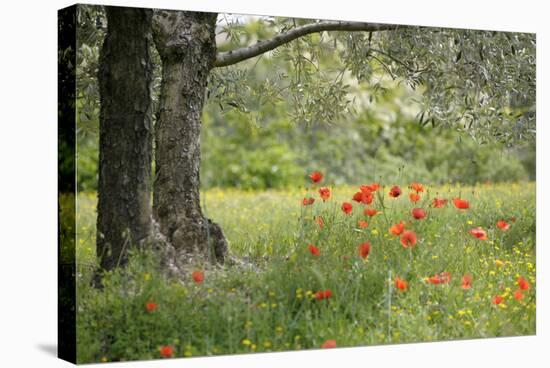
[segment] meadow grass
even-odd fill
[[[466,186],[450,185],[426,188],[416,205],[409,200],[407,185],[402,185],[403,195],[395,199],[388,196],[389,186],[378,190],[371,206],[382,212],[371,218],[363,214],[364,205],[350,200],[358,188],[347,186],[332,188],[332,197],[323,203],[314,187],[256,192],[231,189],[212,189],[202,193],[203,211],[221,225],[229,241],[232,256],[248,260],[244,265],[215,267],[199,263],[196,268],[204,271],[205,281],[196,284],[190,276],[184,281],[167,279],[159,269],[158,262],[150,251],[134,251],[127,268],[106,274],[103,289],[90,288],[89,283],[95,264],[95,194],[78,195],[77,232],[78,284],[77,289],[77,351],[79,363],[161,358],[160,346],[172,346],[174,357],[178,357],[319,348],[326,340],[336,340],[337,347],[535,334],[535,183]],[[397,237],[387,230],[400,220],[419,237],[416,246],[404,248]],[[428,278],[443,272],[451,273],[451,281],[433,285]],[[454,196],[470,201],[470,209],[459,210],[451,203]],[[479,225],[487,232],[487,241],[476,238],[468,232]],[[449,203],[443,208],[431,208],[432,197],[449,198]],[[410,214],[414,206],[427,210],[427,218],[416,220]],[[371,246],[368,258],[359,257],[358,246],[368,241]],[[520,276],[528,280],[529,288],[516,295]],[[353,204],[353,212],[347,216],[341,209],[343,200]],[[471,287],[463,290],[461,277],[467,274],[472,277]],[[394,282],[397,277],[407,281],[407,290],[399,290]],[[319,301],[315,293],[329,289],[333,295]],[[317,200],[311,206],[302,206],[302,198],[311,196]],[[494,225],[504,219],[511,227],[505,231]],[[319,255],[310,254],[308,243],[319,248]],[[157,307],[149,312],[144,305],[152,300]],[[359,219],[367,220],[368,226],[362,229],[358,224]],[[499,304],[493,304],[496,295],[503,298]],[[323,228],[314,220],[323,217]]]

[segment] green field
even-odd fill
[[[409,199],[408,183],[402,183],[403,194],[398,198],[389,198],[390,184],[377,191],[371,207],[381,212],[372,218],[363,214],[364,205],[350,200],[358,188],[346,186],[334,188],[330,199],[323,203],[315,188],[280,191],[241,191],[233,189],[211,189],[202,194],[204,212],[222,226],[229,241],[231,255],[244,261],[236,265],[216,266],[198,264],[195,269],[204,271],[205,280],[196,284],[190,274],[186,280],[168,280],[162,274],[151,252],[135,252],[126,268],[107,275],[101,290],[89,287],[95,260],[95,194],[79,194],[78,199],[77,225],[78,293],[77,335],[79,363],[161,358],[159,347],[171,346],[176,357],[319,348],[327,340],[336,340],[337,347],[535,334],[535,184],[531,183],[425,187],[419,202],[413,204]],[[388,229],[403,219],[406,229],[416,232],[418,242],[407,249]],[[470,209],[456,209],[452,201],[455,196],[469,200]],[[427,210],[427,217],[416,221],[410,214],[413,206]],[[371,246],[368,258],[359,257],[358,246],[368,240]],[[479,226],[487,232],[487,240],[477,239],[468,232]],[[444,208],[431,207],[433,197],[450,199]],[[441,272],[449,272],[451,279],[439,284],[432,282]],[[353,204],[353,212],[347,216],[341,209],[343,200]],[[318,301],[315,293],[330,289],[332,296]],[[395,281],[397,277],[409,283],[406,290],[397,289]],[[471,288],[462,288],[464,274],[472,277]],[[302,198],[315,197],[314,205],[302,206]],[[504,230],[496,226],[498,220],[505,220],[510,229]],[[310,254],[308,243],[320,249],[318,256]],[[152,300],[157,309],[149,312],[144,305]],[[521,277],[527,281],[520,293],[517,280]],[[369,225],[361,229],[357,222],[363,218]],[[320,216],[325,220],[322,229],[315,220]],[[496,295],[503,298],[499,304],[494,304]]]

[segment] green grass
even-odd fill
[[[216,267],[197,265],[197,269],[205,269],[205,281],[197,285],[190,276],[182,282],[163,277],[153,255],[147,252],[134,252],[128,267],[105,276],[105,288],[99,291],[88,286],[95,263],[95,194],[81,194],[78,198],[77,229],[77,254],[79,266],[77,331],[79,363],[160,358],[159,346],[172,345],[176,357],[319,348],[325,340],[334,339],[339,347],[365,345],[535,334],[535,187],[533,183],[464,186],[429,187],[415,206],[409,200],[405,184],[401,198],[393,199],[387,195],[389,187],[381,189],[372,206],[384,212],[368,220],[368,228],[360,229],[356,222],[364,217],[361,205],[350,200],[358,188],[336,187],[331,199],[323,203],[313,189],[308,193],[317,199],[311,207],[300,205],[307,190],[248,192],[233,190],[210,190],[203,194],[205,212],[222,226],[229,240],[231,254],[250,260],[248,266]],[[412,248],[405,249],[397,238],[388,232],[389,226],[401,220],[418,235],[418,243]],[[446,208],[436,209],[429,207],[433,196],[449,198],[458,196],[470,200],[470,210],[457,210],[450,200]],[[425,278],[444,271],[452,275],[451,283],[432,285]],[[514,298],[519,275],[531,283],[522,300]],[[371,251],[366,261],[358,256],[358,245],[365,241],[370,241]],[[411,207],[422,207],[428,211],[427,219],[414,220],[410,214]],[[478,225],[487,231],[488,240],[476,239],[467,232]],[[507,232],[497,229],[496,221],[516,217]],[[461,276],[469,273],[473,278],[472,289],[461,289]],[[314,293],[329,288],[333,294],[328,300],[315,300]],[[394,288],[395,276],[408,280],[408,289],[404,291]],[[353,203],[354,211],[347,217],[340,209],[343,200]],[[312,256],[306,248],[309,242],[320,248],[319,257]],[[159,306],[153,313],[145,310],[145,303],[152,300]],[[498,305],[491,303],[495,295],[503,295],[504,301]],[[325,221],[321,230],[314,218],[320,215]]]

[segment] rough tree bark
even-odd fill
[[[100,90],[100,124],[97,238],[97,251],[102,269],[111,269],[127,261],[127,249],[131,246],[138,246],[151,235],[152,228],[151,185],[152,144],[152,117],[150,87],[152,80],[152,64],[150,54],[150,46],[152,42],[151,27],[152,11],[143,9],[112,7],[106,7],[108,30],[101,51],[98,79]]]
[[[179,259],[188,261],[192,254],[205,257],[212,261],[223,261],[227,251],[227,242],[219,225],[204,217],[200,204],[200,138],[201,119],[208,77],[216,57],[215,28],[217,13],[208,13],[155,10],[152,24],[154,40],[162,61],[162,81],[159,113],[155,129],[155,140],[156,146],[155,157],[156,169],[154,185],[154,213],[160,224],[160,230],[176,250]]]

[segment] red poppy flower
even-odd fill
[[[368,227],[368,222],[364,220],[359,220],[358,222],[358,226],[362,229],[364,229]]]
[[[461,288],[467,290],[465,289],[470,289],[472,285],[472,276],[467,274],[466,274],[462,276],[461,284]]]
[[[328,348],[336,348],[336,340],[326,340],[321,346],[321,348],[325,349]]]
[[[348,202],[344,202],[341,207],[343,212],[347,215],[351,214],[353,208],[352,204]]]
[[[372,193],[373,190],[372,189],[369,185],[362,185],[359,187],[361,192],[366,193]]]
[[[427,216],[426,211],[421,208],[413,208],[411,212],[413,217],[418,220],[423,219]]]
[[[302,202],[303,206],[312,205],[314,203],[315,199],[311,197],[307,198],[304,198]]]
[[[153,301],[149,301],[145,303],[145,307],[148,312],[153,312],[158,306],[158,304]]]
[[[169,345],[164,345],[166,346],[161,346],[159,350],[160,354],[163,358],[170,358],[172,357],[174,352],[174,348],[173,347]]]
[[[520,276],[517,280],[517,283],[520,289],[523,290],[528,290],[530,287],[529,283],[525,278],[521,277]]]
[[[369,205],[372,203],[374,198],[371,192],[362,192],[362,197],[360,202],[364,204]]]
[[[324,221],[322,217],[321,216],[317,216],[316,218],[315,216],[315,221],[320,228],[321,230],[324,226]]]
[[[400,290],[407,290],[408,286],[408,284],[405,280],[398,277],[396,277],[395,282],[395,287]]]
[[[203,282],[204,278],[204,274],[203,271],[197,270],[192,273],[192,277],[193,279],[196,283],[200,283]]]
[[[365,207],[364,214],[367,216],[371,217],[376,216],[374,215],[378,214],[378,211],[376,209],[366,208]]]
[[[481,227],[477,227],[468,231],[473,236],[481,240],[487,240],[488,238],[486,233]]]
[[[514,292],[514,298],[519,301],[520,300],[524,298],[524,297],[523,293],[519,290],[518,290]]]
[[[453,198],[453,202],[456,208],[459,209],[468,209],[469,207],[469,202],[466,200],[458,198]]]
[[[357,202],[359,202],[365,204],[371,204],[374,198],[371,192],[369,191],[360,191],[356,193],[355,193],[352,199]]]
[[[320,187],[318,191],[320,195],[321,199],[322,197],[323,201],[325,201],[329,199],[331,195],[331,192],[329,188],[325,187]]]
[[[409,197],[410,201],[414,203],[418,202],[421,198],[421,196],[419,194],[412,192],[410,194],[409,192]]]
[[[316,183],[320,182],[323,178],[323,174],[321,172],[315,171],[308,175],[312,182]]]
[[[316,292],[315,297],[317,300],[321,300],[330,298],[332,295],[332,293],[330,289],[325,289],[327,290],[323,290]]]
[[[320,254],[320,249],[312,244],[308,244],[308,249],[313,256],[319,256]]]
[[[406,248],[410,248],[414,246],[417,242],[417,237],[415,233],[413,231],[407,230],[408,231],[404,231],[400,239],[401,244]]]
[[[405,226],[403,222],[401,220],[400,222],[391,226],[389,230],[391,234],[392,234],[397,236],[402,234],[405,229]]]
[[[500,304],[500,303],[505,300],[504,299],[501,295],[497,295],[492,299],[492,303],[496,305]]]
[[[402,192],[399,186],[393,186],[390,190],[389,194],[390,196],[391,197],[396,198],[400,196]]]
[[[373,192],[381,188],[380,184],[378,183],[373,183],[369,185],[363,185],[359,188],[363,191],[368,191]]]
[[[419,183],[415,182],[412,182],[409,187],[417,192],[417,193],[425,191],[424,190],[423,185]]]
[[[359,246],[359,254],[361,258],[367,258],[370,252],[371,246],[369,242],[365,242]]]
[[[446,272],[441,272],[443,273],[437,274],[432,276],[427,279],[428,282],[435,285],[438,284],[443,284],[448,283],[451,281],[451,277],[450,273]]]
[[[438,198],[434,198],[432,203],[432,207],[437,208],[441,208],[445,206],[447,204],[448,200],[446,199]]]
[[[510,226],[507,222],[503,220],[499,220],[496,225],[498,228],[505,231],[509,229],[510,227]]]

